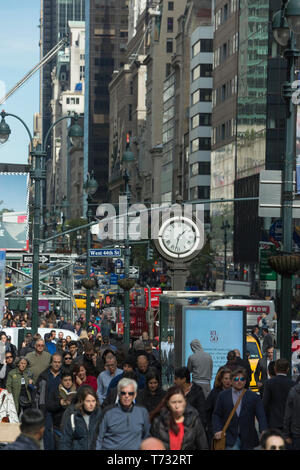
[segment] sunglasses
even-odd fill
[[[14,357],[11,355],[5,357],[7,358],[5,359],[12,358]]]
[[[239,382],[238,381],[244,382],[246,379],[243,377],[236,377],[232,380],[235,382]]]
[[[70,357],[65,357],[65,360],[72,360],[72,358]]]
[[[122,396],[129,395],[130,396],[134,396],[135,392],[126,392],[122,391],[120,392]]]

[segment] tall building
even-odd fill
[[[125,62],[126,48],[128,33],[128,0],[88,0],[86,4],[86,29],[85,74],[86,80],[84,128],[84,180],[92,170],[99,186],[95,198],[100,202],[106,202],[108,197],[109,161],[109,131],[110,127],[109,116],[109,85],[114,71],[121,70]]]
[[[214,52],[213,75],[212,112],[212,136],[211,159],[211,191],[210,195],[212,200],[229,199],[234,199],[235,164],[236,160],[236,125],[237,103],[238,67],[239,9],[239,0],[216,0],[214,12],[214,39],[213,46]],[[221,273],[223,270],[223,257],[225,245],[223,232],[221,228],[223,220],[228,222],[232,229],[228,232],[227,259],[230,264],[233,260],[232,232],[233,228],[233,202],[224,204],[220,203],[211,204],[211,221],[212,247],[216,254]]]
[[[51,144],[52,158],[47,159],[46,169],[47,173],[46,180],[46,202],[48,211],[60,206],[64,198],[68,200],[69,206],[66,214],[67,218],[81,218],[83,210],[83,148],[72,147],[68,134],[69,120],[64,119],[53,128]],[[70,21],[68,31],[70,39],[70,46],[57,54],[57,63],[52,72],[52,97],[51,104],[52,114],[51,118],[53,122],[63,116],[75,113],[82,117],[84,113],[84,96],[85,84],[84,80],[85,60],[85,22]],[[79,122],[83,127],[83,118],[80,116]]]
[[[68,28],[68,21],[85,21],[85,0],[41,0],[41,36],[40,45],[41,57],[45,56],[59,41],[63,35],[67,34]],[[40,111],[42,118],[42,135],[44,137],[51,124],[51,111],[50,102],[52,98],[51,73],[56,63],[55,57],[41,69],[41,77],[40,81],[41,85],[40,93],[41,99],[41,107]]]
[[[259,197],[259,175],[261,170],[280,170],[285,149],[285,104],[281,95],[281,87],[286,78],[286,62],[279,47],[275,41],[270,26],[270,20],[275,12],[281,8],[281,0],[253,0],[238,2],[234,0],[217,0],[215,7],[213,105],[212,126],[213,124],[211,199],[231,199],[229,203],[214,204],[211,209],[213,242],[220,264],[222,277],[224,259],[223,255],[225,240],[224,233],[221,229],[222,222],[228,221],[230,225],[227,253],[228,271],[243,280],[251,280],[254,287],[258,271],[259,241],[269,241],[269,230],[272,220],[263,219],[258,216],[258,200],[249,200],[240,202],[233,199]]]
[[[239,64],[237,100],[236,171],[235,188],[234,193],[236,198],[253,196],[259,197],[259,174],[261,170],[282,170],[282,156],[285,152],[285,103],[281,95],[282,84],[286,79],[286,62],[279,47],[274,38],[272,30],[268,26],[269,18],[273,17],[274,12],[282,8],[279,0],[258,0],[247,3],[241,2],[239,16],[239,43],[238,60]],[[268,233],[272,221],[258,217],[258,201],[249,201],[242,204],[235,203],[234,214],[234,261],[245,267],[249,280],[254,280],[255,272],[255,267],[258,263],[259,253],[259,242],[268,240]]]
[[[211,0],[195,0],[187,3],[186,8],[178,18],[178,31],[174,43],[172,59],[164,84],[163,101],[163,120],[162,124],[163,134],[162,168],[161,173],[161,193],[163,202],[175,202],[179,194],[186,201],[194,201],[210,198],[210,167],[212,68],[213,55],[212,50],[213,37]],[[209,205],[206,209],[206,222],[209,222]]]

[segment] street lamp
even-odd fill
[[[87,195],[87,219],[89,224],[92,220],[93,213],[90,205],[93,198],[93,195],[97,192],[98,188],[98,184],[94,177],[88,173],[86,181],[84,185],[84,189]],[[88,229],[87,232],[87,278],[90,279],[91,263],[90,255],[91,243],[91,236],[90,229]],[[91,295],[90,288],[86,288],[86,325],[90,321],[91,303]]]
[[[1,118],[0,127],[0,143],[5,143],[11,134],[11,130],[5,120],[6,117],[13,117],[22,123],[28,134],[30,142],[32,160],[31,165],[30,176],[34,183],[34,203],[33,226],[33,235],[32,239],[33,251],[32,276],[32,331],[34,335],[37,331],[38,327],[38,311],[39,289],[39,251],[41,230],[41,188],[42,182],[45,178],[44,162],[47,155],[46,149],[48,140],[53,129],[58,123],[66,119],[75,118],[75,124],[69,128],[69,133],[70,138],[75,139],[73,143],[78,142],[79,137],[83,137],[83,130],[79,131],[77,122],[78,118],[77,114],[73,115],[63,116],[51,124],[46,134],[43,142],[35,147],[32,135],[26,123],[19,116],[9,113],[7,113],[3,110],[0,114]]]
[[[230,228],[230,226],[227,220],[224,222],[223,220],[222,224],[221,229],[224,230],[224,282],[227,278],[227,241],[228,243],[227,234],[227,230],[231,229]],[[224,291],[225,289],[225,283],[224,285]]]
[[[295,143],[296,139],[295,128],[295,120],[296,112],[292,97],[293,91],[292,84],[295,79],[295,59],[300,56],[300,51],[296,49],[295,33],[300,33],[300,9],[299,0],[283,0],[281,10],[276,13],[273,18],[272,27],[275,38],[281,46],[287,46],[283,53],[287,61],[287,81],[283,83],[282,92],[282,96],[286,103],[286,123],[285,146],[285,154],[282,172],[282,181],[281,212],[283,232],[282,245],[282,249],[283,253],[292,254],[293,215],[292,213],[293,197],[293,173],[295,166]],[[284,272],[281,276],[281,284],[280,307],[279,326],[280,336],[279,338],[280,356],[286,358],[290,363],[291,359],[291,316],[292,294],[292,275]]]
[[[124,166],[124,170],[125,194],[127,198],[127,207],[129,206],[130,198],[130,188],[129,183],[130,179],[130,175],[128,171],[128,167],[136,161],[135,156],[131,150],[130,145],[129,139],[126,145],[126,149],[123,154],[122,158],[122,162]],[[124,342],[128,347],[130,343],[130,304],[129,289],[125,289],[124,292]],[[124,270],[125,280],[130,279],[129,278],[131,251],[128,238],[128,233],[126,233],[124,244]],[[128,215],[127,217],[126,224],[128,229]]]

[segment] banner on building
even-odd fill
[[[24,250],[28,250],[28,238],[28,221],[29,179],[29,174],[27,173],[0,172],[0,249],[11,250],[16,250],[20,251]]]
[[[2,324],[2,320],[4,315],[5,303],[5,290],[6,270],[6,251],[1,249],[0,250],[0,325]]]

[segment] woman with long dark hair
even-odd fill
[[[145,377],[146,381],[145,388],[141,390],[136,399],[136,404],[145,407],[148,411],[150,413],[157,407],[165,395],[166,392],[161,389],[159,372],[155,368],[150,368],[148,372]]]
[[[78,403],[75,406],[74,412],[69,415],[64,423],[59,443],[59,450],[90,450],[94,439],[97,426],[98,426],[101,415],[101,410],[99,400],[97,395],[93,388],[88,386],[81,390]]]
[[[209,442],[211,442],[213,437],[212,422],[212,416],[216,403],[219,393],[230,388],[232,384],[231,373],[231,369],[224,367],[225,368],[220,368],[215,378],[214,385],[206,400],[205,408],[206,414],[206,426],[207,434]]]
[[[175,385],[168,390],[162,401],[154,411],[150,414],[151,426],[150,434],[162,441],[167,450],[208,450],[208,445],[205,432],[197,411],[187,403],[183,390],[181,387]]]

